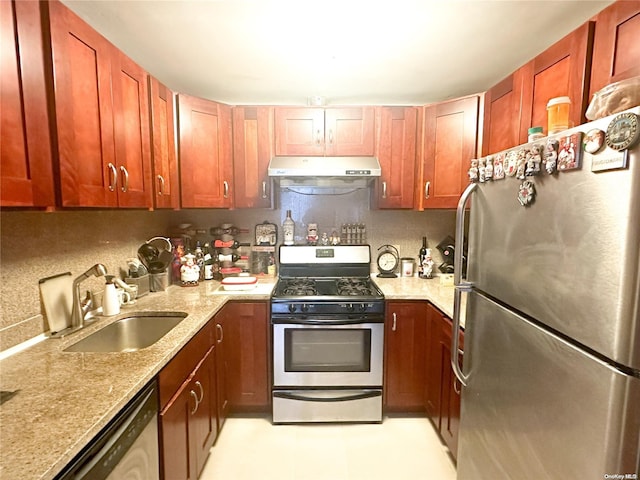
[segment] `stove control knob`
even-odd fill
[[[302,312],[306,312],[305,313],[309,311],[309,305],[305,304],[302,304],[301,307]]]
[[[347,304],[346,307],[349,312],[353,312],[355,310],[355,306],[352,304]]]
[[[364,303],[362,303],[358,305],[358,308],[360,312],[364,312],[366,309],[366,304]]]
[[[296,305],[294,304],[289,304],[288,307],[288,309],[290,313],[294,313],[296,310]]]

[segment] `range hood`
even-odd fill
[[[377,157],[291,157],[277,156],[272,158],[268,167],[268,176],[273,177],[281,187],[311,187],[315,189],[351,189],[367,187],[373,179],[381,176],[381,168]]]

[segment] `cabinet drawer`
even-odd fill
[[[181,349],[171,362],[166,365],[158,375],[160,402],[160,408],[163,409],[175,393],[185,381],[212,345],[214,340],[213,331],[213,322],[209,322]]]

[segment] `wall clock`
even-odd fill
[[[379,272],[378,277],[385,278],[396,278],[397,276],[395,272],[399,264],[399,254],[397,249],[391,245],[383,245],[378,249],[379,253],[377,259],[377,265]]]

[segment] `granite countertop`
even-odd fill
[[[101,317],[82,331],[61,339],[47,339],[0,362],[0,390],[19,392],[0,407],[0,478],[40,479],[45,480],[54,478],[91,440],[175,355],[228,300],[268,300],[275,281],[261,279],[256,289],[251,291],[221,291],[219,282],[211,281],[192,288],[170,287],[164,292],[156,292],[139,299],[135,305],[124,307],[119,315],[112,317]],[[63,353],[63,349],[107,325],[133,312],[150,312],[154,311],[181,311],[189,314],[184,320],[152,346],[135,352],[119,353]],[[453,288],[441,286],[437,279],[427,280],[412,278],[385,279],[373,277],[387,299],[428,300],[450,317],[453,312]]]

